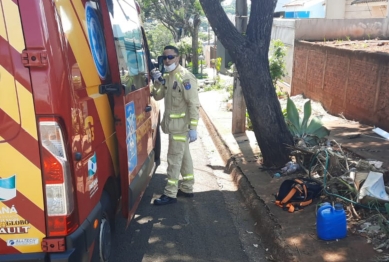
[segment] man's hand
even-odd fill
[[[188,137],[189,135],[189,142],[193,142],[197,140],[197,131],[195,130],[189,130]]]
[[[161,72],[156,69],[152,69],[154,70],[151,70],[151,75],[154,80],[154,81],[158,81],[161,82],[162,76]]]

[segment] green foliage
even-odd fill
[[[192,37],[183,37],[176,45],[177,49],[178,48],[181,55],[184,55],[188,57],[192,52]]]
[[[253,128],[251,120],[247,110],[246,111],[246,126],[247,130],[253,130]]]
[[[275,86],[276,86],[277,81],[279,80],[286,75],[286,67],[284,59],[286,55],[286,48],[281,40],[277,39],[278,40],[273,40],[271,41],[270,52],[269,62],[270,72],[274,87]]]
[[[199,0],[166,0],[162,1],[156,0],[138,0],[145,18],[151,20],[157,20],[170,31],[165,33],[166,36],[171,35],[175,42],[178,42],[184,36],[183,34],[192,36],[198,31],[200,22],[200,16],[204,14]],[[197,53],[197,49],[193,43],[195,49],[191,53]]]
[[[217,72],[218,74],[221,68],[222,59],[223,58],[219,57],[215,59],[211,59],[211,64],[213,64],[214,65]]]
[[[208,38],[208,34],[204,32],[200,32],[198,33],[199,39],[201,42],[207,42]]]
[[[325,137],[329,135],[329,130],[324,127],[320,119],[316,117],[311,117],[311,99],[304,103],[304,107],[303,118],[301,118],[297,109],[293,101],[288,97],[286,110],[287,110],[286,122],[288,127],[290,131],[293,136],[304,141],[308,145],[312,146],[317,145],[320,139]]]
[[[146,35],[148,42],[150,52],[152,57],[155,58],[160,55],[161,55],[165,46],[173,43],[174,41],[172,36],[169,30],[161,24],[148,24],[145,29]]]
[[[198,46],[197,53],[199,54],[203,54],[203,48],[201,42],[201,40],[198,44],[199,48]],[[200,62],[200,59],[199,60]]]
[[[276,93],[278,98],[283,98],[284,96],[288,96],[288,93],[281,90],[277,90]]]

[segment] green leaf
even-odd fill
[[[327,136],[331,133],[330,132],[326,127],[322,126],[320,129],[316,130],[314,134],[319,138],[322,138]]]
[[[287,104],[287,117],[290,123],[296,128],[297,132],[299,132],[300,128],[299,119],[300,119],[298,111],[293,101],[288,97]]]
[[[313,117],[310,122],[306,130],[306,134],[313,135],[315,135],[321,138],[325,136],[329,135],[329,131],[324,127],[320,119],[316,117]]]
[[[306,133],[307,125],[308,121],[311,116],[311,100],[309,100],[305,102],[304,107],[304,117],[302,121],[301,127],[302,133]]]
[[[294,136],[299,136],[299,134],[296,129],[293,125],[294,124],[291,124],[288,120],[288,126],[289,130],[293,137]]]

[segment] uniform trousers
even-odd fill
[[[163,194],[176,199],[178,188],[182,191],[186,193],[193,193],[194,178],[194,174],[192,158],[190,152],[189,147],[189,143],[188,132],[179,134],[169,134],[169,142],[167,158],[168,166],[167,171],[167,175],[168,181]],[[180,173],[182,177],[182,180],[179,185]]]

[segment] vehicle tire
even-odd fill
[[[115,214],[113,210],[113,206],[109,194],[105,191],[103,191],[102,196],[100,202],[102,206],[102,218],[100,222],[99,231],[97,235],[95,245],[93,259],[92,261],[105,262],[109,262],[112,250],[112,245],[111,247],[113,232],[113,225],[115,221]]]
[[[155,156],[155,160],[157,167],[160,163],[161,149],[161,137],[160,124],[158,123],[157,127],[157,131],[155,144],[154,149]]]

